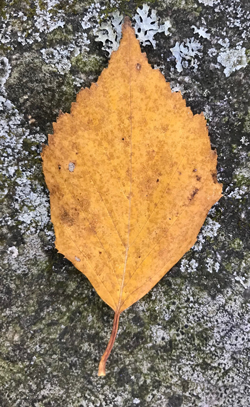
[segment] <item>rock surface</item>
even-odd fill
[[[1,330],[0,353],[0,407],[53,407],[131,406],[192,407],[248,407],[250,403],[249,375],[250,319],[250,207],[249,196],[250,174],[250,115],[249,92],[250,6],[248,0],[198,0],[170,0],[155,2],[127,1],[95,2],[76,0],[9,1],[1,2],[0,70],[1,200],[1,251],[0,324]],[[42,173],[40,151],[60,110],[67,112],[81,87],[89,86],[107,65],[110,53],[119,45],[122,15],[130,15],[142,47],[152,65],[161,70],[174,91],[180,90],[194,113],[203,112],[208,120],[211,142],[218,154],[218,180],[224,184],[224,197],[212,208],[194,246],[148,295],[122,314],[118,336],[107,366],[107,376],[99,379],[96,374],[99,360],[106,346],[112,326],[113,313],[96,294],[86,278],[53,249],[54,234],[49,213],[49,196]]]

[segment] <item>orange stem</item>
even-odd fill
[[[110,339],[106,349],[103,355],[99,364],[98,375],[99,376],[105,376],[106,374],[105,370],[106,364],[106,362],[110,354],[114,344],[118,329],[118,327],[120,314],[121,313],[116,311],[115,314],[114,318],[112,331]]]

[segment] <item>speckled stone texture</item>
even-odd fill
[[[51,0],[0,1],[0,115],[1,171],[0,180],[1,196],[0,377],[0,407],[93,407],[97,406],[188,407],[249,407],[250,403],[250,241],[250,206],[249,197],[250,175],[250,107],[249,99],[250,71],[250,4],[248,0],[171,0],[155,2],[127,1],[98,2]],[[224,196],[211,210],[195,245],[149,294],[122,314],[117,339],[107,365],[107,377],[97,378],[98,362],[107,344],[111,332],[113,313],[97,295],[86,278],[54,250],[54,234],[49,215],[49,195],[42,172],[40,151],[60,110],[67,112],[81,87],[89,86],[107,65],[110,53],[118,46],[122,17],[129,14],[138,36],[151,64],[162,72],[174,91],[180,90],[194,113],[203,112],[208,120],[211,142],[218,154],[218,180],[223,183]]]

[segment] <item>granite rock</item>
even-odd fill
[[[98,406],[225,407],[250,406],[249,363],[250,331],[250,207],[249,197],[250,175],[250,109],[249,99],[250,73],[249,63],[250,47],[250,6],[248,0],[213,0],[113,1],[93,2],[81,0],[9,0],[1,1],[0,68],[1,215],[0,360],[0,407],[94,407]],[[86,278],[55,250],[53,226],[50,222],[49,194],[44,181],[40,153],[59,111],[69,112],[70,106],[81,87],[90,86],[108,64],[109,56],[119,43],[123,15],[130,15],[138,37],[151,65],[161,70],[173,91],[180,90],[194,114],[203,111],[208,121],[212,146],[218,152],[218,180],[223,183],[223,197],[211,210],[194,246],[174,268],[141,300],[122,314],[118,336],[107,366],[107,377],[97,378],[98,362],[106,346],[112,326],[113,312],[97,295]]]

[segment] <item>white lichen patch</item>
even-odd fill
[[[8,253],[14,258],[16,258],[18,255],[18,249],[14,246],[12,246],[8,248]]]
[[[229,197],[227,198],[232,198],[240,200],[243,197],[248,193],[249,193],[249,188],[247,186],[243,185],[241,188],[237,187],[232,191],[230,193],[226,195],[227,192],[227,189],[225,192],[225,196]]]
[[[218,222],[215,221],[210,218],[207,218],[207,219],[204,226],[202,227],[201,232],[204,237],[208,237],[213,238],[218,235],[217,234],[218,230],[221,226]]]
[[[23,144],[26,139],[39,144],[46,140],[46,136],[40,133],[38,129],[30,132],[29,126],[25,125],[25,120],[12,103],[2,95],[0,101],[0,146],[2,150],[2,166],[1,175],[12,182],[10,183],[13,196],[12,208],[15,212],[15,216],[11,218],[8,214],[4,215],[2,219],[2,225],[14,226],[16,222],[20,223],[19,228],[22,232],[35,233],[39,230],[42,230],[49,221],[49,212],[48,214],[49,203],[48,198],[44,191],[42,186],[37,182],[31,180],[36,167],[28,164],[28,152],[24,150]],[[6,182],[6,188],[2,192],[5,196],[9,191],[8,186],[8,182]],[[19,165],[16,164],[20,161]]]
[[[219,54],[217,58],[217,60],[221,65],[225,67],[224,72],[226,76],[227,77],[231,75],[231,73],[247,66],[248,60],[247,62],[246,50],[243,46],[243,48],[238,48],[222,50]]]
[[[225,22],[227,26],[227,27],[236,29],[237,30],[243,40],[247,40],[249,38],[250,18],[250,12],[249,8],[244,7],[241,0],[232,0],[225,9],[222,1],[216,8],[218,8],[218,12],[222,12],[222,13],[226,11],[226,18]]]
[[[55,66],[60,74],[63,74],[69,71],[71,67],[70,56],[70,52],[68,47],[57,46],[56,48],[51,48],[41,49],[42,56],[45,62],[48,64]]]
[[[134,17],[135,21],[136,21],[135,26],[135,30],[137,37],[142,45],[146,45],[151,44],[155,49],[156,43],[154,37],[157,33],[164,32],[166,36],[170,34],[169,29],[171,26],[170,20],[165,21],[163,25],[160,24],[160,20],[157,16],[155,9],[150,11],[148,4],[144,4],[142,9],[140,8],[137,9],[137,13]]]
[[[244,136],[242,136],[242,138],[240,140],[242,144],[246,146],[250,144],[250,141]]]
[[[197,240],[195,244],[192,248],[194,258],[190,262],[185,256],[181,261],[180,270],[183,272],[195,272],[199,266],[199,256],[197,252],[202,251],[204,245],[208,239],[212,240],[217,236],[219,228],[222,226],[217,222],[208,217],[200,232],[197,237]],[[205,258],[205,263],[206,267],[209,272],[218,272],[220,268],[220,255],[217,253],[211,253]]]
[[[121,36],[123,16],[119,13],[118,12],[114,12],[111,16],[111,21],[109,22],[103,23],[98,27],[94,28],[94,33],[96,37],[96,41],[99,41],[103,43],[103,49],[104,49],[110,54],[118,49]]]
[[[201,27],[199,28],[193,25],[191,27],[194,31],[195,35],[197,33],[199,36],[207,39],[210,39],[211,34],[209,33],[207,33],[207,29],[203,27]]]
[[[182,259],[180,269],[183,272],[194,272],[196,271],[199,264],[198,263],[196,260],[192,259],[190,262],[185,259]]]
[[[34,4],[35,10],[34,17],[30,18],[22,12],[15,12],[11,14],[7,14],[5,21],[4,21],[0,37],[0,41],[5,44],[8,44],[12,49],[16,48],[19,44],[23,45],[31,44],[35,42],[39,42],[42,40],[41,33],[48,33],[60,27],[63,28],[65,24],[65,13],[61,10],[57,10],[55,13],[55,7],[61,2],[58,0],[45,0],[41,3],[39,0],[35,0]],[[17,41],[11,41],[13,38],[13,34],[17,37]],[[71,4],[73,0],[69,0],[68,3]]]
[[[7,58],[6,57],[2,57],[1,59],[0,57],[0,87],[3,87],[9,76],[11,71],[11,67]]]
[[[34,233],[38,230],[43,230],[46,225],[49,221],[48,204],[49,206],[48,198],[43,192],[43,187],[35,181],[32,182],[28,179],[26,173],[22,177],[18,177],[16,180],[17,185],[15,191],[15,201],[13,205],[16,210],[17,214],[17,220],[21,222],[21,227],[19,228],[25,231],[28,229],[29,233]]]
[[[206,242],[206,238],[210,238],[212,239],[217,236],[218,229],[219,229],[221,225],[217,222],[208,217],[199,234],[198,235],[197,240],[195,244],[192,248],[192,250],[197,251],[201,251],[204,243]]]
[[[39,0],[35,0],[36,9],[36,13],[34,17],[34,20],[36,28],[41,32],[50,32],[54,30],[59,27],[64,27],[65,21],[64,17],[64,13],[60,10],[56,13],[51,14],[51,10],[61,2],[58,0],[46,0],[42,3],[45,3],[45,7],[41,8]],[[72,0],[68,0],[68,3],[72,3]]]
[[[198,51],[202,49],[202,46],[198,41],[193,38],[189,39],[186,39],[183,43],[176,42],[176,43],[174,47],[170,49],[172,53],[176,60],[176,68],[178,72],[182,72],[184,68],[191,67],[196,71],[198,67],[198,61],[196,57],[198,57],[203,56],[201,52]]]
[[[29,235],[25,235],[25,243],[21,245],[18,249],[15,247],[10,247],[8,250],[8,256],[5,256],[2,260],[3,264],[8,264],[9,270],[15,270],[15,273],[18,274],[27,273],[27,269],[29,269],[29,262],[44,262],[48,259],[44,251],[44,247],[41,240],[37,234]],[[34,263],[34,267],[32,271],[34,274],[38,271],[35,263]],[[8,310],[5,311],[8,312]]]
[[[240,283],[246,290],[248,288],[245,283],[244,281],[244,277],[236,276],[235,275],[235,280],[239,282],[240,282]]]
[[[154,325],[151,328],[153,339],[154,343],[159,344],[164,343],[165,341],[170,339],[169,333],[160,326]]]
[[[155,10],[150,9],[150,7],[145,3],[142,8],[137,8],[134,18],[135,22],[134,27],[136,35],[142,45],[150,45],[156,48],[156,41],[153,37],[158,33],[164,32],[166,36],[170,34],[169,30],[172,26],[169,19],[162,24],[161,25],[160,19],[157,15]],[[120,40],[121,40],[123,16],[117,11],[110,14],[110,21],[104,22],[99,26],[95,24],[93,30],[97,41],[103,42],[103,47],[109,54],[118,49]],[[89,15],[89,19],[84,18],[81,25],[85,28],[90,27],[90,19],[91,21],[93,16]]]
[[[198,0],[199,2],[207,6],[211,6],[211,7],[216,4],[220,2],[220,0]]]
[[[59,46],[52,48],[45,48],[41,49],[41,53],[43,58],[46,63],[52,65],[57,69],[60,74],[65,74],[70,70],[71,66],[71,59],[75,57],[80,54],[86,56],[89,49],[87,45],[91,42],[87,38],[87,33],[82,33],[81,35],[77,34],[70,43],[64,46]]]
[[[214,259],[210,257],[209,257],[205,260],[207,271],[208,269],[208,272],[212,273],[213,271],[218,272],[220,268],[220,263],[216,261],[214,261]]]
[[[84,15],[81,20],[81,25],[84,30],[90,28],[90,27],[95,28],[98,26],[97,20],[98,22],[101,11],[103,8],[104,7],[100,5],[100,3],[93,2],[85,12]]]

